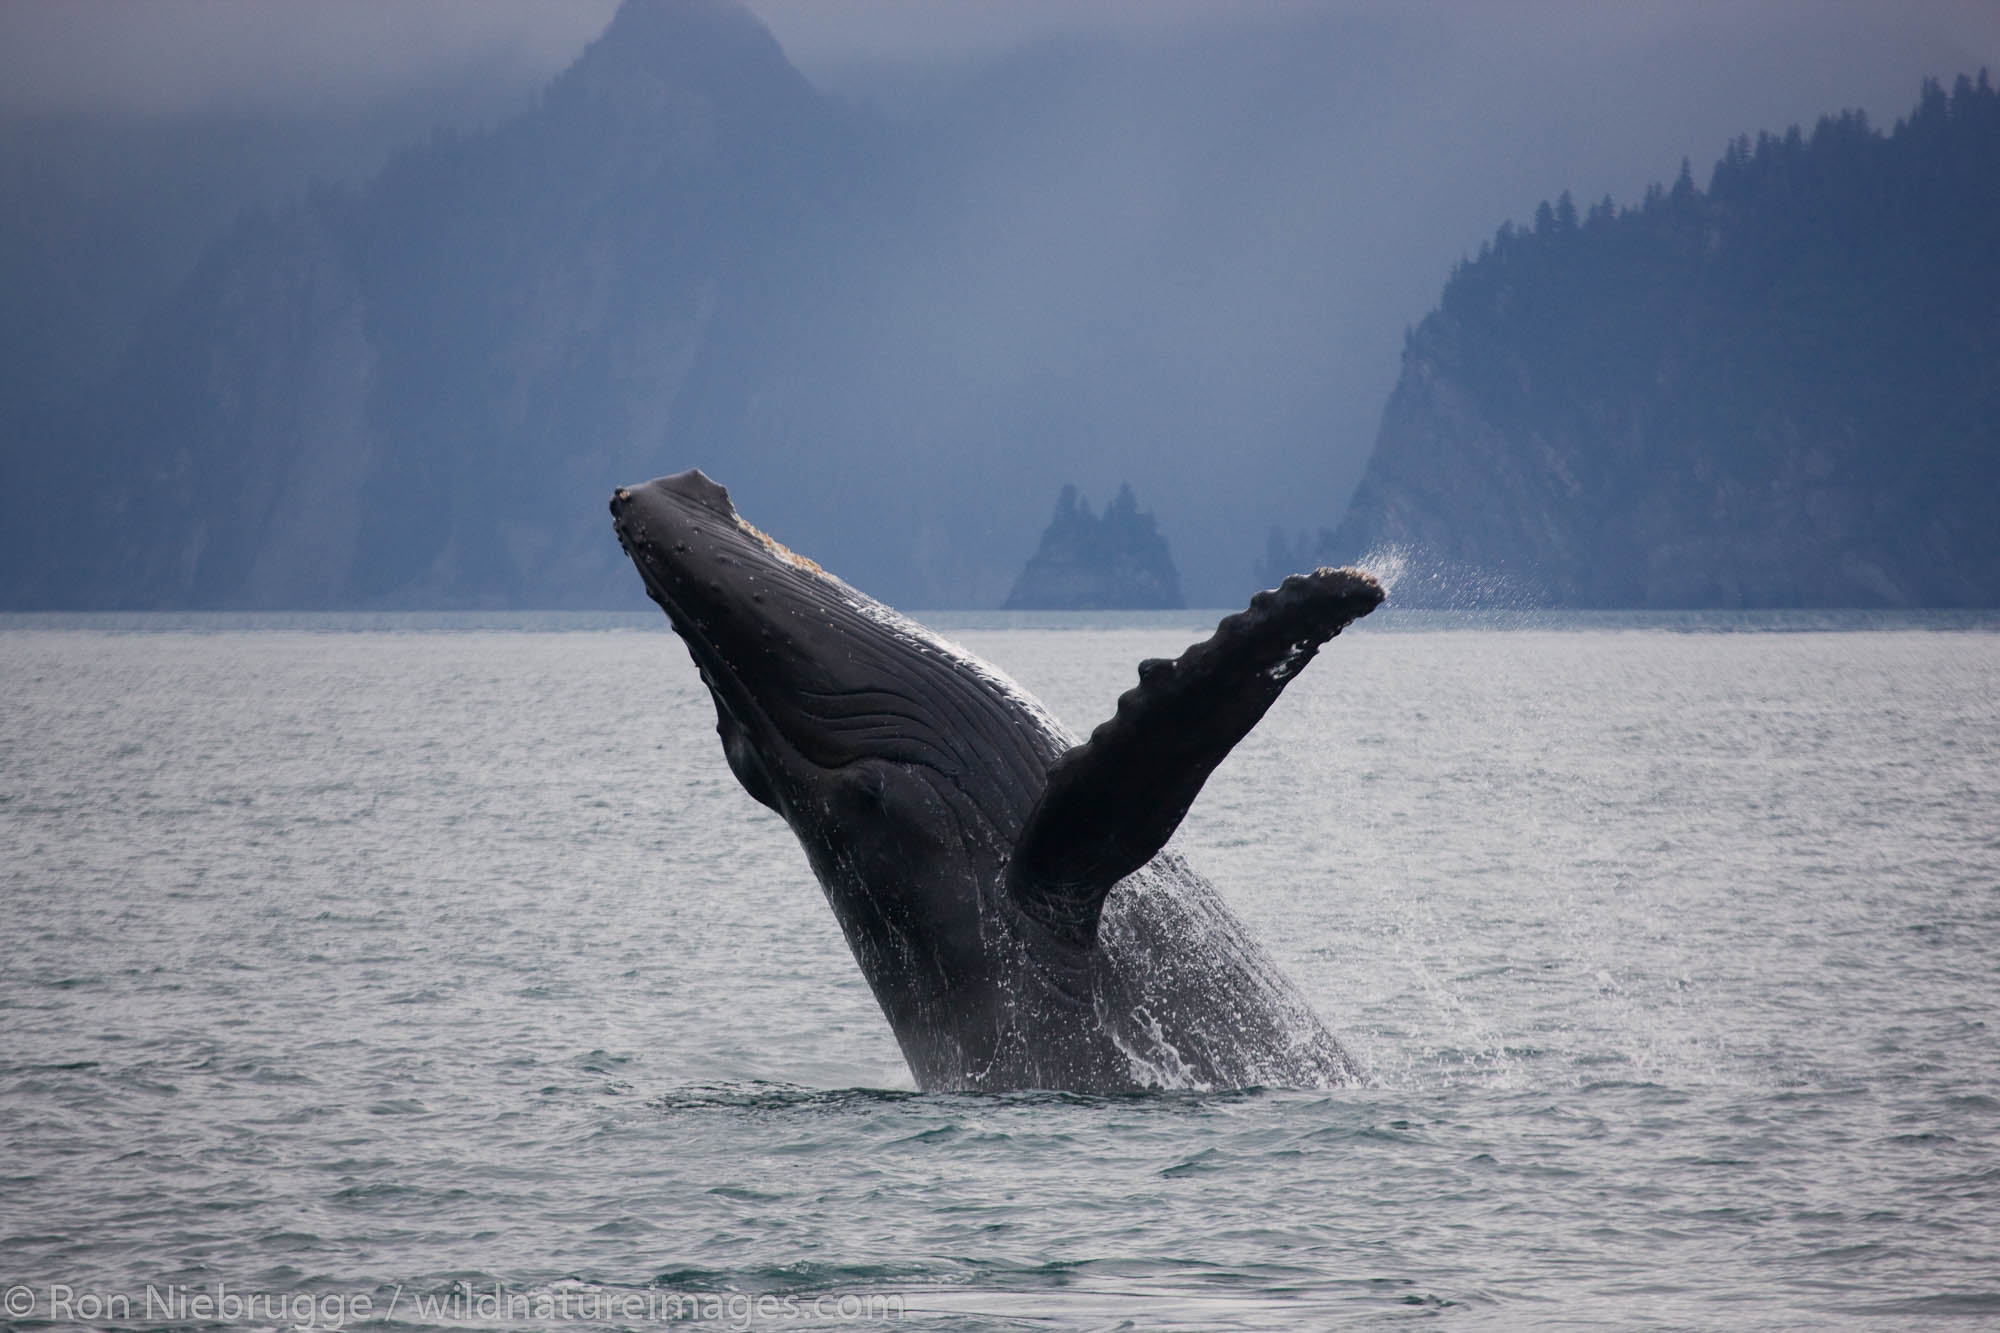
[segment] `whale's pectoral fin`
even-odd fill
[[[1024,910],[1057,932],[1085,945],[1094,941],[1103,900],[1118,881],[1147,863],[1165,844],[1214,768],[1257,723],[1289,682],[1327,640],[1381,603],[1385,593],[1372,577],[1355,569],[1321,569],[1257,595],[1246,610],[1221,620],[1214,635],[1173,660],[1153,659],[1139,665],[1140,683],[1120,697],[1115,715],[1051,766],[1047,787],[1026,821],[1009,869],[1009,886]]]

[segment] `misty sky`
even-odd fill
[[[1018,568],[1061,480],[1102,501],[1127,478],[1153,506],[1145,478],[1164,455],[1191,468],[1249,458],[1240,496],[1227,476],[1184,496],[1156,501],[1177,553],[1212,552],[1217,567],[1245,566],[1268,521],[1299,530],[1334,522],[1364,463],[1398,365],[1402,333],[1434,305],[1452,263],[1559,191],[1631,204],[1690,157],[1700,184],[1730,138],[1859,106],[1885,126],[1913,106],[1921,79],[2000,67],[2000,3],[1995,0],[1631,0],[1415,0],[1389,5],[1326,0],[748,0],[798,65],[823,88],[919,119],[980,65],[1078,40],[1129,50],[1020,116],[971,183],[959,231],[908,257],[907,291],[882,294],[890,336],[855,353],[907,368],[912,390],[894,411],[930,439],[969,442],[988,406],[1118,345],[1105,373],[1136,376],[1129,393],[1093,385],[1109,408],[1075,407],[1077,463],[1002,518],[992,542]],[[609,0],[0,0],[0,109],[161,113],[217,110],[329,115],[449,80],[481,77],[530,88],[570,62],[610,19]],[[1153,403],[1157,419],[1120,421],[1117,403]],[[1197,601],[1234,595],[1197,574],[1189,589]],[[1184,405],[1162,398],[1160,384],[1189,387]],[[1273,468],[1287,468],[1297,484],[1273,491]],[[853,431],[873,430],[860,403]]]
[[[617,0],[116,0],[8,0],[0,6],[0,99],[15,106],[176,110],[212,104],[322,107],[360,100],[465,64],[553,74],[604,28]],[[1159,38],[1216,23],[1276,22],[1310,7],[1301,0],[988,0],[752,0],[749,6],[775,31],[795,62],[816,73],[861,62],[958,60],[992,55],[1050,36],[1098,32]]]
[[[1734,55],[1789,62],[1788,86],[1844,76],[1848,102],[1888,97],[1885,112],[1908,102],[1912,61],[1935,71],[1975,68],[2000,56],[2000,4],[1985,0],[1645,0],[1606,5],[1592,0],[1403,0],[1395,5],[1315,0],[747,0],[801,67],[816,75],[874,61],[953,61],[993,55],[1049,37],[1096,33],[1142,41],[1175,41],[1215,28],[1278,26],[1307,17],[1339,16],[1406,27],[1447,64],[1527,61],[1527,70],[1564,66],[1580,73],[1642,59],[1687,87],[1724,93]],[[604,28],[614,0],[8,0],[0,8],[0,99],[13,106],[178,110],[201,105],[324,105],[366,97],[467,64],[553,73]],[[1546,88],[1552,114],[1558,114],[1563,89]],[[1756,110],[1732,98],[1736,116]]]

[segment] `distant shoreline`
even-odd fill
[[[1506,609],[1452,610],[1397,609],[1391,605],[1345,633],[1512,632],[1822,633],[1835,632],[2000,632],[2000,609],[1512,610]],[[0,612],[0,632],[222,633],[249,632],[360,633],[481,633],[672,632],[664,618],[652,611],[62,611]],[[944,632],[1065,631],[1182,631],[1205,635],[1220,618],[1241,608],[1218,608],[1160,611],[1071,611],[919,610],[908,614],[927,626]]]

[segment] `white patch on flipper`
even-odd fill
[[[1277,662],[1264,671],[1268,678],[1280,682],[1288,681],[1302,669],[1315,651],[1314,645],[1306,642],[1298,642],[1289,646],[1284,656]]]

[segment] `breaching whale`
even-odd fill
[[[1152,1087],[1333,1086],[1358,1077],[1354,1062],[1210,886],[1165,844],[1209,775],[1327,640],[1384,598],[1374,578],[1350,568],[1290,576],[1174,660],[1147,660],[1111,718],[1082,743],[1006,675],[796,555],[739,517],[725,489],[696,470],[617,490],[610,505],[620,542],[686,645],[713,697],[725,760],[750,795],[782,816],[795,832],[919,1086],[927,1090],[1129,1091]]]

